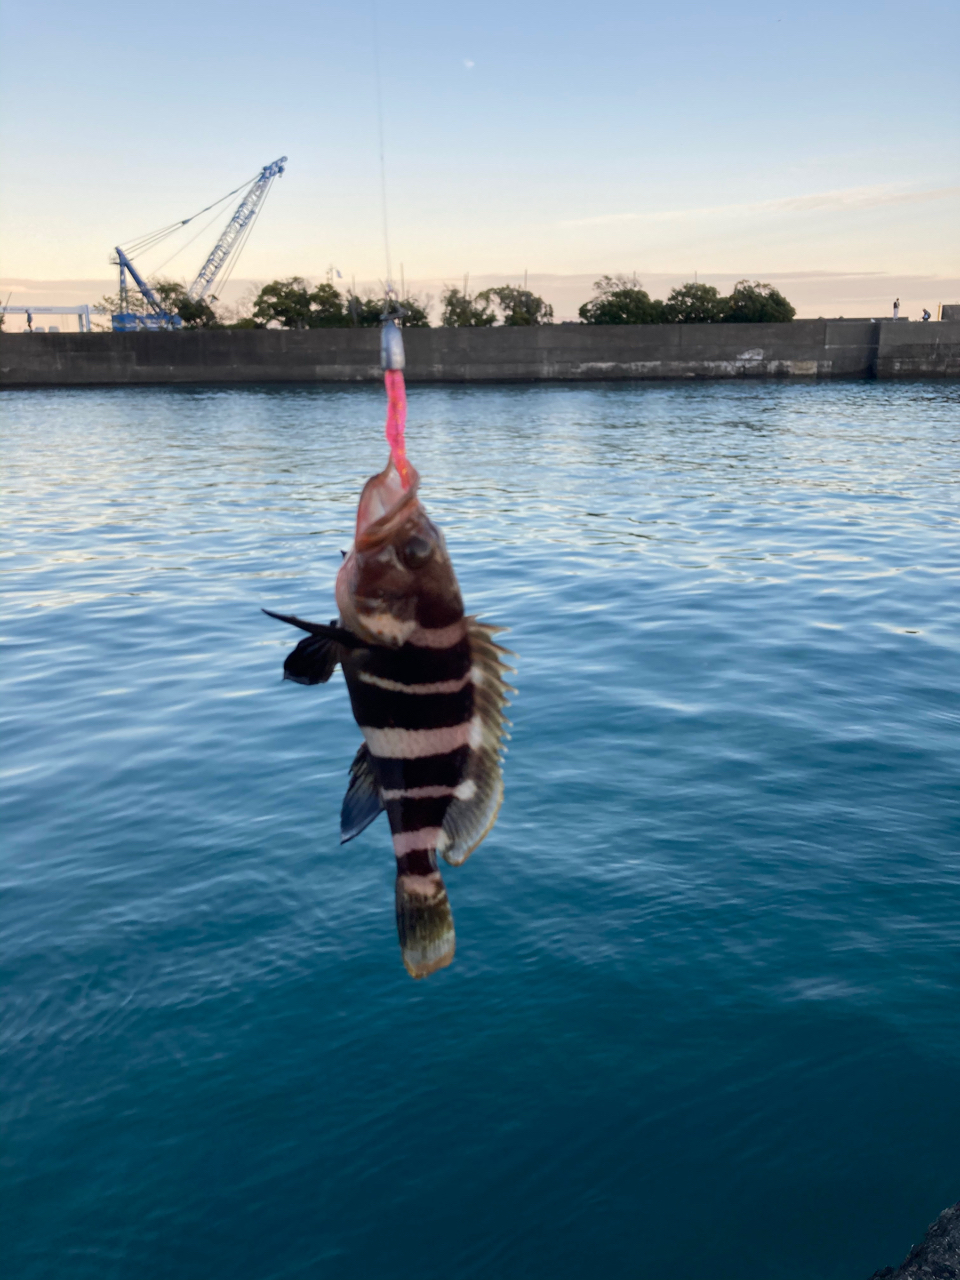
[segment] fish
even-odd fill
[[[338,665],[343,671],[354,717],[364,738],[351,765],[341,812],[341,844],[352,840],[386,810],[396,859],[396,923],[403,962],[410,976],[420,979],[452,963],[456,944],[453,916],[437,856],[453,867],[462,865],[494,827],[503,799],[502,759],[506,749],[508,694],[516,691],[505,680],[509,652],[493,638],[505,629],[467,615],[443,534],[428,516],[418,497],[419,474],[407,463],[402,478],[391,457],[385,469],[365,482],[358,505],[354,543],[338,571],[335,594],[339,617],[324,625],[264,609],[265,613],[309,633],[284,660],[284,678],[306,685],[327,683]]]

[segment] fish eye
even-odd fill
[[[409,568],[416,569],[423,566],[433,553],[433,543],[420,535],[413,535],[402,548],[402,559]]]

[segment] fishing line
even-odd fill
[[[381,331],[381,360],[388,403],[385,433],[392,459],[403,489],[410,488],[411,468],[406,455],[405,430],[407,402],[403,370],[405,363],[402,335],[398,322],[403,313],[400,305],[391,315],[391,300],[400,303],[393,285],[389,235],[382,90],[380,61],[379,18],[377,0],[372,0],[374,61],[375,69],[383,234],[387,273]]]
[[[391,258],[389,238],[387,192],[385,166],[385,149],[380,59],[379,18],[377,0],[372,0],[373,24],[373,37],[379,153],[382,223],[387,275],[386,291],[388,296],[393,291]]]

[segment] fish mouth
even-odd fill
[[[419,482],[419,473],[411,466],[409,486],[405,488],[391,458],[384,470],[367,481],[362,491],[358,505],[355,547],[359,550],[368,550],[389,539],[392,533],[406,521],[419,504],[417,493]]]

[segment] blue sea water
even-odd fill
[[[900,1259],[942,1207],[960,1197],[960,505],[960,385],[950,384],[732,384],[412,388],[408,437],[428,510],[445,530],[469,610],[509,626],[519,674],[500,823],[464,868],[447,873],[459,939],[454,966],[419,984],[402,970],[393,923],[394,862],[384,820],[341,849],[337,814],[358,737],[341,677],[315,690],[280,682],[282,660],[297,635],[259,612],[261,605],[326,621],[361,482],[385,460],[378,388],[139,389],[4,394],[3,855],[2,1250],[6,1280],[614,1278],[696,1280],[858,1280]]]

